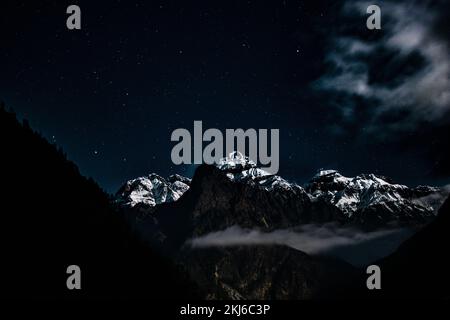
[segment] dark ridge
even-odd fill
[[[449,277],[450,263],[447,246],[449,242],[450,216],[450,198],[447,199],[439,210],[437,218],[423,229],[401,245],[396,252],[384,259],[380,263],[384,278],[384,294],[390,297],[405,298],[449,298],[450,276]]]
[[[399,246],[397,250],[389,256],[373,263],[380,266],[381,272],[381,290],[368,290],[365,286],[365,280],[369,276],[365,274],[365,270],[361,270],[360,279],[354,282],[360,284],[346,290],[347,296],[368,299],[442,299],[446,300],[450,298],[448,290],[450,283],[450,261],[446,247],[449,241],[450,215],[450,196],[440,208],[437,218]]]
[[[2,284],[0,289],[4,297],[53,298],[122,298],[141,297],[159,299],[199,297],[197,290],[182,270],[140,242],[128,228],[122,213],[112,206],[108,195],[92,180],[82,176],[74,163],[68,161],[63,151],[32,130],[27,121],[19,124],[14,113],[5,111],[3,103],[0,108],[1,184],[1,244],[2,260],[1,264]],[[81,290],[68,290],[66,286],[66,268],[73,263],[81,268]]]

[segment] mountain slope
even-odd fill
[[[206,299],[231,299],[238,300],[273,299],[277,300],[296,299],[310,299],[326,297],[328,289],[332,287],[340,288],[352,281],[357,273],[355,268],[343,262],[320,259],[308,255],[300,251],[284,246],[239,246],[235,247],[219,247],[203,249],[194,249],[184,248],[178,256],[177,259],[185,264],[191,275],[207,294]]]
[[[373,294],[376,296],[383,294],[384,297],[415,298],[443,298],[448,299],[450,295],[448,288],[450,287],[450,260],[446,246],[449,242],[450,216],[450,196],[441,207],[435,220],[401,245],[396,252],[379,262],[382,270],[383,292]]]
[[[65,298],[144,297],[155,298],[191,297],[196,294],[193,287],[171,262],[154,253],[136,239],[129,231],[121,214],[110,205],[110,199],[92,180],[84,178],[73,163],[67,160],[63,153],[30,129],[27,123],[20,124],[12,113],[7,112],[1,107],[0,112],[0,145],[2,152],[0,167],[2,180],[1,203],[2,231],[0,232],[2,257],[1,269],[2,279],[1,292],[4,297]],[[73,263],[81,267],[81,290],[69,291],[66,287],[66,268]]]

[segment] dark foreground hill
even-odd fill
[[[393,298],[441,298],[450,299],[450,260],[448,246],[449,242],[450,218],[450,198],[447,199],[440,209],[437,218],[422,230],[402,244],[397,251],[380,262],[383,273],[384,291],[384,295]]]
[[[346,296],[351,297],[369,299],[441,299],[448,300],[450,296],[449,288],[450,284],[450,260],[448,250],[450,223],[450,196],[440,208],[436,219],[403,243],[399,247],[395,252],[383,259],[373,263],[380,266],[381,274],[381,290],[367,290],[364,279],[368,277],[362,269],[358,280],[354,282],[354,287],[346,288]]]
[[[194,297],[196,291],[182,272],[169,261],[154,253],[136,239],[128,230],[120,213],[110,205],[110,199],[93,181],[82,176],[75,165],[66,159],[65,155],[39,135],[31,130],[27,123],[20,124],[13,113],[6,112],[2,105],[0,112],[0,142],[1,202],[0,206],[1,220],[1,266],[2,282],[0,290],[3,297],[99,298],[112,297],[143,297],[160,299]],[[81,267],[81,290],[68,290],[66,286],[66,268],[73,264]]]

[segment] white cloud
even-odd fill
[[[373,42],[364,41],[356,37],[346,36],[339,36],[332,40],[334,50],[327,55],[327,60],[334,65],[335,70],[325,74],[316,83],[316,87],[321,90],[329,90],[340,93],[355,95],[378,102],[372,111],[374,123],[368,124],[376,127],[378,118],[391,112],[405,109],[411,111],[410,115],[398,121],[396,128],[415,128],[421,121],[434,122],[440,122],[445,114],[450,110],[450,51],[448,45],[445,41],[434,34],[433,25],[438,13],[416,2],[412,3],[403,3],[387,1],[381,5],[382,21],[388,21],[382,25],[382,38]],[[371,59],[383,50],[393,50],[399,54],[392,59],[401,59],[413,52],[418,54],[424,59],[425,65],[415,73],[402,77],[397,85],[391,86],[369,82],[369,73],[371,66]],[[364,15],[367,2],[348,2],[344,7],[343,13],[348,14],[352,13]],[[343,106],[347,120],[359,105]]]
[[[330,255],[339,257],[352,263],[366,263],[380,258],[395,250],[398,244],[411,234],[411,230],[397,228],[366,232],[354,228],[346,227],[341,227],[333,223],[321,225],[310,224],[301,226],[295,230],[277,230],[267,233],[257,230],[243,229],[238,226],[234,226],[224,230],[215,232],[196,238],[192,239],[187,242],[192,248],[219,247],[223,247],[249,245],[285,245],[312,255]]]

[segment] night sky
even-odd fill
[[[18,0],[0,2],[0,99],[49,140],[62,147],[84,175],[93,177],[107,192],[115,192],[125,180],[155,172],[163,176],[175,173],[192,176],[194,165],[176,166],[171,163],[170,152],[175,143],[170,141],[171,132],[178,127],[193,131],[193,120],[203,120],[203,128],[280,128],[280,175],[300,183],[306,182],[319,168],[336,169],[348,176],[371,172],[389,176],[399,183],[444,185],[450,182],[450,162],[448,143],[450,135],[450,103],[449,6],[443,1],[398,2],[378,1],[382,11],[382,30],[366,29],[366,6],[358,6],[358,1],[113,1],[35,1],[27,3]],[[82,29],[70,31],[66,27],[66,7],[72,4],[80,5],[82,15]]]

